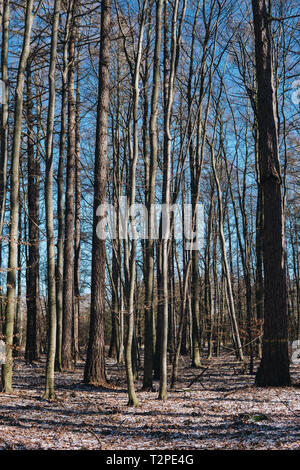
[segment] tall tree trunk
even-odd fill
[[[161,44],[162,12],[162,0],[158,0],[156,7],[155,45],[153,61],[153,83],[151,101],[151,108],[149,128],[150,136],[150,154],[149,177],[149,187],[147,197],[148,221],[148,233],[150,234],[146,243],[146,264],[147,273],[145,281],[145,318],[144,341],[144,368],[143,387],[145,390],[152,389],[153,352],[154,344],[153,339],[154,331],[153,333],[154,324],[153,320],[154,314],[153,301],[154,279],[154,242],[152,234],[154,229],[155,219],[155,215],[152,209],[155,202],[157,159],[157,123],[158,107],[159,85],[160,58]]]
[[[10,10],[9,6],[10,4],[9,0],[4,0],[2,20],[2,34],[1,57],[1,79],[5,86],[4,94],[1,107],[1,126],[0,145],[1,149],[0,158],[0,237],[2,237],[5,210],[5,206],[7,189],[7,172],[8,150],[8,53],[9,31],[9,20]]]
[[[23,95],[26,65],[30,50],[30,38],[33,19],[33,0],[28,0],[26,5],[25,20],[25,26],[22,50],[18,68],[16,92],[15,95],[15,107],[11,173],[10,215],[9,248],[9,252],[7,282],[7,302],[5,332],[6,344],[6,362],[3,368],[3,375],[2,379],[3,389],[6,393],[12,393],[12,354],[15,306],[16,298],[16,280],[18,249],[18,234],[19,200],[19,171],[22,123]]]
[[[260,360],[262,357],[262,339],[263,317],[264,289],[263,282],[264,282],[263,277],[263,193],[260,179],[259,164],[258,135],[256,125],[254,130],[256,139],[255,146],[256,161],[257,183],[258,187],[257,192],[256,219],[256,271],[255,288],[256,310],[256,318],[259,335],[257,346],[257,355]]]
[[[223,218],[224,214],[223,205],[220,182],[216,166],[216,161],[215,152],[213,147],[210,143],[211,155],[211,159],[214,177],[217,189],[218,207],[219,233],[222,254],[222,258],[227,287],[226,293],[229,313],[231,322],[234,343],[237,357],[242,361],[244,359],[240,337],[235,308],[233,294],[233,288],[230,273],[227,254],[225,237],[224,230],[224,223]]]
[[[46,222],[47,238],[47,262],[48,284],[48,344],[46,370],[45,397],[51,399],[55,398],[54,385],[55,352],[56,346],[56,327],[57,323],[56,312],[56,296],[55,273],[55,259],[54,240],[53,217],[53,200],[52,202],[53,188],[52,184],[53,176],[53,136],[54,122],[55,100],[55,72],[57,56],[57,42],[59,19],[61,4],[61,0],[55,0],[53,17],[50,60],[49,75],[49,97],[47,123],[46,144],[46,168],[45,191]]]
[[[34,155],[33,114],[32,87],[31,72],[32,74],[30,59],[27,68],[27,118],[28,134],[27,149],[28,171],[28,243],[29,241],[26,278],[27,282],[26,296],[27,298],[27,329],[25,357],[27,363],[31,363],[35,360],[38,360],[40,355],[40,343],[39,339],[40,331],[40,309],[39,286],[39,174],[38,149],[36,159]]]
[[[272,50],[272,41],[270,29],[270,19],[271,11],[267,11],[267,0],[252,0],[255,41],[256,71],[258,94],[258,116],[260,176],[264,201],[263,257],[264,267],[264,287],[265,291],[264,306],[264,331],[262,357],[261,363],[256,376],[256,386],[286,386],[290,384],[288,345],[287,296],[284,239],[284,220],[282,196],[282,182],[279,157],[275,99],[273,79]]]
[[[70,30],[70,25],[72,18],[72,12],[69,7],[67,12],[67,16],[65,25],[63,45],[63,61],[62,80],[61,103],[61,110],[60,114],[61,118],[59,152],[59,157],[57,181],[57,212],[58,222],[57,245],[56,280],[56,305],[57,327],[56,353],[55,366],[56,370],[61,371],[62,367],[62,343],[63,321],[63,276],[64,254],[64,238],[65,222],[63,198],[64,186],[64,171],[65,157],[66,135],[66,122],[67,92],[68,70],[68,45]]]
[[[128,300],[128,327],[126,348],[125,352],[128,396],[128,406],[136,406],[139,404],[134,387],[134,374],[134,370],[136,356],[135,355],[137,346],[134,322],[134,313],[135,309],[134,302],[134,298],[136,279],[136,248],[137,242],[134,236],[131,242],[130,262],[129,267],[130,277],[129,277]],[[130,169],[130,206],[134,208],[136,193],[136,169],[138,158],[138,116],[139,94],[139,89],[140,69],[144,32],[146,16],[147,0],[144,0],[140,27],[139,32],[138,46],[134,72],[132,79],[133,95],[133,142],[132,159]],[[135,231],[135,222],[132,218],[132,225]],[[132,362],[132,355],[134,359]]]
[[[16,357],[20,356],[21,350],[21,344],[22,336],[21,338],[22,328],[22,273],[20,268],[17,275],[17,302],[15,316],[14,326],[13,345],[14,345],[13,352],[13,356]],[[20,195],[19,201],[20,199],[19,218],[19,232],[18,255],[18,266],[21,266],[22,246],[22,199]],[[26,239],[26,236],[23,238]],[[25,229],[25,223],[24,226]]]
[[[57,327],[56,351],[55,368],[57,371],[61,371],[62,343],[63,317],[63,250],[64,228],[63,190],[64,186],[64,177],[63,172],[64,168],[65,150],[66,101],[66,81],[63,73],[62,85],[61,108],[61,121],[59,153],[59,158],[57,180],[57,216],[58,220],[57,241],[56,281],[56,305]]]
[[[167,81],[168,90],[164,105],[164,128],[165,134],[164,153],[162,202],[165,209],[164,214],[164,219],[166,230],[162,235],[162,277],[163,299],[162,331],[160,367],[160,378],[159,399],[163,400],[167,398],[167,358],[168,336],[169,295],[169,288],[168,271],[170,239],[172,235],[171,225],[170,210],[171,195],[170,191],[171,177],[171,122],[172,110],[174,101],[176,73],[179,53],[180,37],[181,29],[185,11],[185,1],[178,26],[178,15],[179,1],[176,1],[173,7],[171,39],[170,73],[168,75],[169,60],[167,55],[165,65],[167,69],[164,77]],[[166,17],[164,27],[166,33],[168,26]],[[166,36],[166,41],[164,49],[167,54],[167,44],[168,39]],[[168,8],[167,1],[164,8]]]
[[[84,379],[85,383],[106,384],[105,365],[105,346],[104,329],[105,307],[105,240],[98,238],[96,231],[98,221],[97,210],[100,205],[106,203],[107,163],[108,131],[109,91],[110,36],[111,11],[111,4],[110,0],[103,0],[101,6],[101,28],[100,47],[99,70],[99,83],[97,117],[96,143],[94,177],[93,231],[92,260],[92,274],[91,283],[92,287],[91,296],[91,312],[88,348],[84,374]]]
[[[75,17],[76,5],[74,1],[70,6],[71,15],[70,26],[70,34],[68,48],[68,75],[67,88],[68,110],[68,138],[67,161],[66,187],[65,200],[65,227],[64,250],[63,283],[63,323],[62,346],[62,369],[69,370],[73,368],[72,353],[72,333],[73,319],[74,297],[74,195],[75,173],[75,150],[76,144],[75,121],[75,113],[76,109],[74,92],[75,54],[75,40],[76,34],[75,25]]]
[[[73,350],[75,365],[80,356],[79,351],[79,322],[80,300],[80,275],[81,253],[81,225],[80,221],[81,213],[81,174],[80,151],[80,50],[78,47],[77,66],[76,99],[76,119],[75,130],[76,134],[75,155],[75,229],[74,252],[74,294],[75,300],[74,307],[73,330]]]

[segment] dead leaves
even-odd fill
[[[224,364],[217,371],[211,370],[211,374],[202,376],[205,388],[195,382],[188,392],[171,390],[167,402],[160,402],[152,392],[139,391],[140,406],[136,409],[126,407],[127,399],[123,370],[113,365],[109,365],[113,375],[117,375],[120,385],[119,389],[104,389],[82,385],[82,365],[71,373],[56,373],[57,402],[49,402],[40,400],[43,390],[43,382],[41,378],[44,368],[44,364],[31,368],[18,359],[14,373],[15,386],[13,396],[0,394],[0,449],[10,448],[23,449],[125,449],[129,450],[144,449],[262,449],[299,449],[300,437],[299,418],[292,413],[300,413],[300,391],[292,388],[280,390],[254,388],[249,381],[249,376],[234,376],[234,369],[230,363]],[[180,374],[182,380],[181,387],[190,380],[191,372],[184,362]],[[143,385],[139,381],[137,388]]]

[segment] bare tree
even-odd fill
[[[76,5],[74,1],[69,3],[69,9],[71,17],[70,22],[70,33],[68,47],[68,68],[67,91],[68,113],[68,125],[67,134],[68,138],[67,155],[67,170],[66,181],[65,204],[65,226],[64,249],[63,280],[63,320],[62,343],[62,356],[61,361],[62,365],[62,369],[72,369],[73,365],[72,344],[72,332],[74,288],[74,196],[75,174],[75,154],[76,140],[75,121],[76,109],[74,91],[75,57],[75,46],[76,32],[75,23]]]
[[[92,267],[91,315],[90,322],[90,327],[87,357],[85,365],[84,378],[85,383],[91,383],[101,385],[106,384],[105,364],[104,335],[105,295],[105,240],[98,238],[96,231],[98,220],[97,210],[100,205],[106,203],[107,163],[108,129],[109,87],[110,40],[111,8],[111,4],[110,0],[103,0],[101,6],[101,32],[99,66],[99,82],[98,97],[97,120],[94,177],[93,231]]]
[[[30,50],[30,38],[34,15],[33,14],[33,0],[28,0],[26,5],[25,20],[25,26],[22,50],[19,63],[15,99],[15,107],[13,137],[12,159],[11,166],[11,183],[10,206],[9,252],[7,282],[7,302],[5,331],[6,345],[6,362],[3,368],[3,390],[7,393],[12,393],[12,362],[13,364],[12,354],[14,323],[14,316],[16,297],[16,279],[18,255],[18,229],[19,207],[19,171],[22,123],[23,97],[25,78],[26,65]]]
[[[263,250],[264,276],[264,287],[266,294],[264,300],[264,331],[262,355],[261,363],[256,376],[256,385],[261,386],[285,386],[290,384],[288,347],[287,298],[284,238],[284,220],[282,194],[282,182],[279,158],[278,139],[276,120],[276,109],[272,57],[272,41],[270,27],[271,8],[268,10],[266,0],[252,0],[255,41],[256,73],[258,96],[258,130],[260,179],[263,193],[264,205]]]
[[[55,258],[54,241],[53,218],[53,203],[52,199],[53,189],[53,137],[54,121],[55,99],[55,74],[57,55],[57,40],[59,19],[61,4],[61,0],[56,0],[54,6],[52,29],[49,75],[49,100],[47,122],[46,147],[46,168],[45,191],[46,220],[47,236],[47,258],[48,290],[48,319],[49,323],[46,374],[45,398],[55,398],[54,385],[54,373],[56,342],[56,328],[57,324],[56,313],[56,296],[55,273]]]

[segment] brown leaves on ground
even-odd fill
[[[157,392],[142,392],[142,370],[136,387],[140,404],[137,408],[128,408],[124,368],[110,359],[106,367],[111,384],[106,388],[83,385],[82,381],[83,373],[83,363],[79,364],[73,372],[56,373],[56,385],[57,401],[41,400],[44,384],[44,362],[30,366],[17,359],[14,366],[14,391],[12,395],[0,394],[0,449],[100,449],[105,450],[126,449],[130,450],[151,449],[300,449],[300,389],[295,387],[262,389],[253,387],[254,377],[246,374],[235,375],[239,364],[227,356],[222,365],[218,359],[189,389],[185,388],[198,373],[190,369],[188,359],[182,359],[179,381],[175,390],[170,390],[167,402],[157,400]],[[293,365],[292,374],[294,382],[299,382],[300,369]],[[210,363],[204,360],[205,366]]]

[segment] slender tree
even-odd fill
[[[81,214],[81,177],[80,144],[80,67],[80,48],[78,48],[76,72],[77,75],[76,80],[76,105],[75,128],[75,135],[76,139],[75,146],[75,225],[74,248],[74,295],[75,299],[73,315],[74,315],[73,322],[73,353],[75,364],[78,360],[80,355],[79,352],[79,323],[80,301],[80,275],[81,253],[81,224],[80,220]]]
[[[53,16],[50,59],[49,76],[49,98],[47,122],[46,147],[46,167],[45,190],[46,223],[47,237],[47,263],[48,285],[48,345],[46,371],[45,398],[51,399],[55,398],[54,383],[55,352],[56,346],[56,328],[57,324],[56,313],[56,296],[55,273],[55,260],[54,239],[53,216],[53,137],[54,121],[55,99],[55,75],[57,55],[57,42],[59,19],[61,4],[61,0],[55,0]]]
[[[14,321],[14,316],[16,297],[16,279],[18,255],[18,229],[19,207],[19,169],[22,126],[23,94],[27,61],[30,51],[30,37],[34,17],[33,12],[34,0],[28,0],[25,13],[25,26],[22,50],[19,63],[17,78],[17,83],[15,97],[15,106],[13,136],[12,158],[11,165],[11,181],[10,206],[9,252],[7,282],[7,301],[5,330],[6,346],[6,362],[3,368],[3,375],[2,379],[3,389],[6,393],[12,393],[12,365],[13,361],[12,356]]]
[[[27,137],[28,199],[28,252],[26,278],[27,282],[27,328],[25,358],[27,363],[31,363],[40,358],[40,304],[39,281],[39,185],[39,153],[37,148],[35,157],[33,110],[32,88],[31,77],[32,73],[31,58],[29,58],[27,66],[27,98],[26,103],[27,113]]]
[[[61,359],[62,369],[68,370],[73,368],[72,342],[74,295],[74,222],[75,218],[74,213],[75,164],[76,136],[76,107],[74,91],[75,57],[75,45],[76,33],[75,24],[76,2],[70,2],[69,6],[71,18],[70,21],[70,33],[68,47],[68,70],[67,91],[68,113],[68,122],[67,135],[68,139],[67,152],[67,168],[66,181],[65,204],[65,226],[64,249],[63,278],[63,320],[62,343],[62,357]]]
[[[7,173],[8,151],[8,98],[9,94],[8,83],[8,51],[9,29],[10,4],[9,0],[4,0],[1,20],[2,34],[1,42],[2,40],[1,55],[1,79],[5,87],[1,108],[1,125],[0,146],[1,150],[0,157],[0,237],[2,236],[7,188]]]

